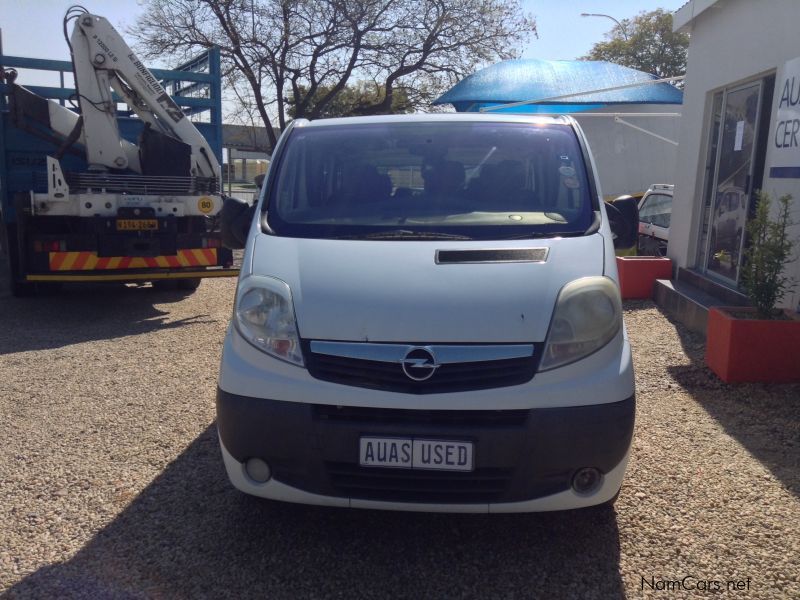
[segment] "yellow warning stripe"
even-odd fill
[[[163,268],[213,266],[217,265],[217,250],[212,247],[207,249],[180,249],[176,255],[171,255],[151,257],[98,257],[96,252],[83,251],[79,252],[49,252],[49,271],[76,271]]]
[[[154,273],[130,273],[108,274],[64,275],[60,274],[52,275],[26,275],[26,281],[57,282],[82,282],[105,281],[150,281],[159,279],[176,279],[222,277],[234,277],[239,275],[239,269],[219,269],[219,270]]]

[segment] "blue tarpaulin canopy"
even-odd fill
[[[617,104],[682,104],[683,92],[668,83],[649,84],[610,91],[597,91],[615,87],[656,80],[655,76],[634,69],[603,61],[554,61],[534,59],[519,59],[501,62],[481,70],[465,78],[437,99],[433,105],[452,104],[458,112],[476,112],[485,107],[517,102],[545,100],[570,95],[569,97],[538,104],[534,103],[501,110],[504,112],[526,113],[531,112],[577,112]]]

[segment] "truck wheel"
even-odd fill
[[[0,271],[7,283],[11,294],[16,297],[24,297],[34,295],[37,287],[32,283],[21,281],[18,258],[16,226],[12,225],[7,225],[0,223]]]
[[[158,291],[176,291],[176,290],[193,292],[197,289],[200,283],[201,279],[197,278],[190,279],[160,279],[152,281],[153,288]]]
[[[57,295],[62,291],[63,287],[63,283],[59,282],[39,282],[35,284],[36,288],[36,293],[47,296]]]
[[[194,278],[190,279],[177,279],[177,286],[179,290],[189,291],[193,291],[197,290],[202,280],[201,278]]]
[[[151,282],[154,290],[161,291],[173,291],[177,289],[177,284],[176,280],[172,279],[156,279]]]

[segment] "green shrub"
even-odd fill
[[[773,221],[769,219],[771,200],[769,194],[759,191],[757,195],[758,200],[754,217],[747,225],[747,233],[749,237],[749,245],[745,252],[745,258],[742,274],[742,284],[748,296],[762,318],[771,319],[781,313],[775,306],[793,286],[792,280],[783,274],[785,266],[794,260],[792,256],[794,241],[788,236],[788,229],[792,224],[790,217],[790,207],[792,196],[788,194],[778,198],[779,209],[777,219]]]

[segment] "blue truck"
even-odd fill
[[[122,281],[195,289],[203,277],[237,276],[230,250],[222,246],[217,220],[223,201],[221,190],[222,133],[219,49],[213,48],[172,70],[146,69],[104,18],[80,12],[71,41],[72,61],[45,60],[0,54],[0,245],[11,291],[15,295],[26,295],[67,282]],[[18,85],[18,68],[35,81],[37,72],[59,77],[60,86]],[[73,78],[74,88],[64,84]]]

